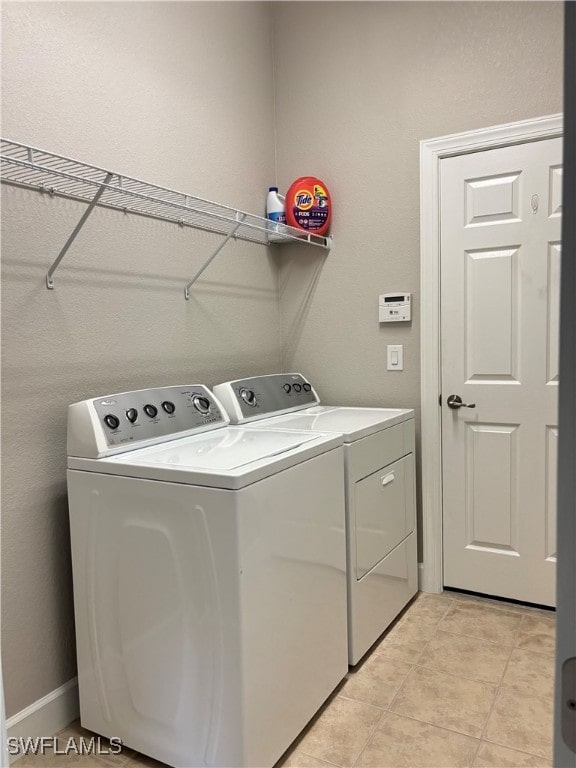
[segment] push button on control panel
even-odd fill
[[[133,424],[135,423],[138,417],[138,413],[137,409],[133,408],[129,408],[126,412],[126,417],[129,422]]]
[[[118,417],[112,414],[106,414],[103,419],[105,423],[110,429],[114,430],[118,428],[120,423]]]
[[[153,418],[157,416],[158,410],[155,405],[150,404],[146,404],[143,409],[147,416],[151,418]]]
[[[169,401],[163,401],[161,404],[162,409],[168,414],[173,414],[175,410],[175,406],[173,402]]]

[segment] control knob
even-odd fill
[[[173,414],[175,410],[175,406],[173,402],[169,401],[163,401],[161,404],[162,409],[168,414]]]
[[[247,389],[243,388],[239,390],[239,394],[243,401],[248,405],[252,407],[256,407],[256,397],[254,391]]]
[[[285,383],[283,386],[284,391],[288,394],[291,391],[292,387],[289,383]]]
[[[129,408],[126,412],[126,417],[129,422],[133,424],[135,423],[138,417],[138,413],[137,409],[133,408]]]
[[[299,392],[301,392],[302,388],[302,387],[299,383],[295,383],[293,386],[294,391]]]
[[[148,417],[153,418],[157,416],[158,410],[154,405],[150,404],[146,404],[143,408],[143,409]]]
[[[206,415],[210,413],[211,405],[210,401],[208,398],[198,395],[192,397],[192,402],[195,408],[202,414]]]
[[[305,383],[302,385],[305,392],[310,392],[312,387],[311,386],[309,383]]]
[[[118,417],[112,414],[106,414],[103,419],[105,423],[110,429],[114,430],[118,428],[120,424]]]

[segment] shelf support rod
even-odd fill
[[[244,221],[245,214],[239,214],[240,219],[236,225],[220,244],[218,247],[198,271],[186,286],[184,292],[186,300],[189,300],[190,296],[189,290],[196,281],[213,260],[220,252],[228,242],[236,233]]]
[[[60,263],[62,259],[70,247],[95,207],[106,188],[106,186],[111,180],[114,174],[112,172],[108,172],[104,180],[91,201],[66,243],[61,250],[58,256],[48,271],[46,277],[46,284],[48,289],[52,290],[54,287],[53,275]]]

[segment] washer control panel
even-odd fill
[[[69,405],[68,424],[68,455],[100,456],[109,453],[117,453],[118,449],[129,450],[156,442],[227,425],[229,421],[221,405],[207,387],[200,385],[187,385],[178,387],[167,387],[120,393]],[[94,445],[90,450],[87,445]]]
[[[311,384],[300,373],[287,373],[262,376],[228,382],[214,387],[214,393],[223,404],[227,411],[232,423],[238,423],[288,412],[315,405],[320,402],[318,397]]]

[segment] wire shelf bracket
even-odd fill
[[[113,176],[112,172],[108,172],[103,183],[96,192],[92,200],[57,257],[48,271],[46,277],[46,284],[48,289],[54,289],[53,275],[64,256],[86,222],[105,190],[106,186]]]
[[[224,240],[212,254],[185,287],[184,294],[187,301],[190,297],[189,291],[191,287],[197,280],[212,261],[224,247],[232,237],[234,237],[237,231],[240,227],[244,219],[243,215],[239,213],[239,220],[237,225],[233,229],[225,238]]]
[[[302,243],[330,250],[333,238],[321,236],[282,224],[274,223],[265,218],[187,194],[175,191],[7,139],[1,139],[1,182],[29,188],[88,203],[88,207],[45,276],[47,289],[54,289],[54,273],[95,208],[99,206],[175,223],[180,226],[196,228],[223,235],[224,239],[186,286],[184,292],[185,298],[189,300],[191,287],[232,237],[264,245],[274,245],[282,243]]]

